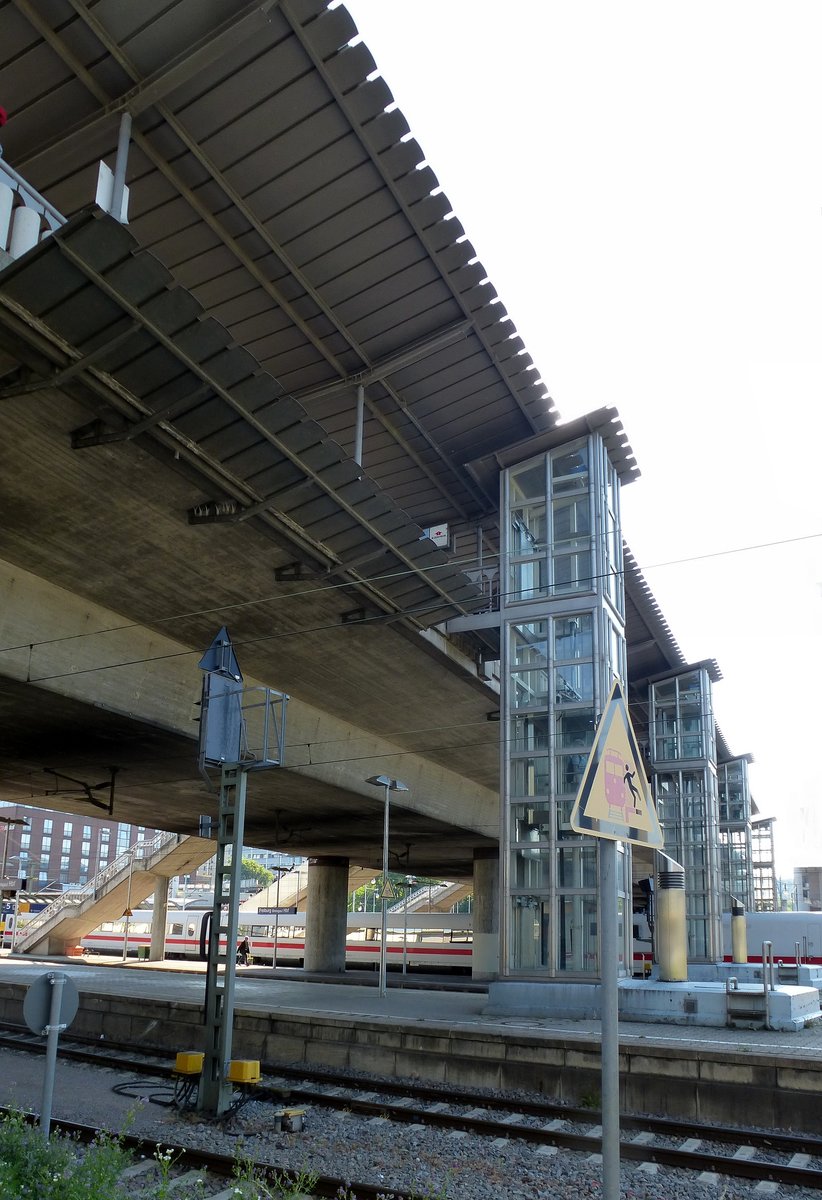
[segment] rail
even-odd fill
[[[178,836],[176,833],[160,832],[152,839],[134,844],[116,858],[82,887],[65,892],[27,923],[18,942],[18,946],[43,927],[62,911],[70,908],[77,909],[87,901],[95,898],[103,887],[135,861],[147,861]]]
[[[5,161],[0,156],[0,183],[4,184],[14,192],[25,206],[33,209],[42,215],[50,229],[54,230],[66,223],[67,218],[63,215]]]

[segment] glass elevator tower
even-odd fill
[[[600,972],[599,941],[598,842],[571,830],[569,819],[597,726],[615,677],[626,688],[625,617],[619,487],[638,473],[612,409],[603,411],[500,453],[502,558],[500,586],[502,704],[502,888],[506,900],[502,936],[501,973],[510,977],[597,980]],[[623,970],[631,972],[630,849],[626,846],[618,856],[619,929]]]

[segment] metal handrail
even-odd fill
[[[25,206],[40,212],[45,218],[50,228],[55,229],[66,223],[67,218],[63,215],[30,184],[4,160],[0,157],[0,182],[6,183],[11,189],[19,195]]]
[[[449,887],[454,885],[450,883],[441,883],[433,886],[429,885],[423,885],[407,895],[405,898],[388,907],[388,912],[400,912],[418,899],[420,899],[427,895],[433,898],[439,895]]]
[[[80,888],[65,892],[27,923],[16,943],[17,949],[28,940],[30,935],[40,930],[54,917],[66,908],[77,908],[88,900],[93,899],[102,887],[127,867],[131,861],[149,859],[171,840],[177,837],[176,833],[160,832],[151,840],[135,843],[94,876],[91,880]]]

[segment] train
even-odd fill
[[[389,967],[470,974],[472,953],[472,914],[436,913],[389,913],[385,957]],[[748,962],[761,962],[763,941],[771,941],[774,960],[789,965],[795,961],[798,946],[802,963],[822,966],[822,913],[800,912],[754,912],[746,914]],[[303,966],[305,950],[305,913],[282,914],[277,917],[251,912],[239,913],[238,941],[247,936],[253,963],[295,966]],[[164,957],[206,960],[212,910],[170,910],[167,916]],[[346,944],[346,967],[375,967],[379,966],[381,913],[348,913]],[[121,918],[103,924],[80,940],[85,953],[123,955],[126,920]],[[633,975],[648,977],[653,965],[653,936],[644,911],[633,913]],[[150,946],[153,911],[137,910],[128,921],[128,953],[136,957]],[[731,961],[730,913],[722,916],[723,960]]]
[[[771,942],[774,962],[780,961],[786,965],[796,963],[797,950],[802,964],[822,966],[822,913],[818,912],[748,912],[746,918],[748,961],[758,963],[762,961],[763,942]],[[731,946],[731,914],[724,913],[722,925],[723,959],[727,962],[732,961]]]
[[[771,942],[774,961],[789,965],[795,962],[798,948],[800,961],[807,965],[822,965],[822,912],[776,912],[757,911],[745,913],[747,937],[748,963],[762,962],[762,946],[765,941]],[[653,960],[653,939],[645,911],[634,911],[633,918],[634,975],[648,974]],[[731,914],[726,912],[722,918],[722,961],[732,962]]]
[[[388,967],[470,973],[472,948],[471,915],[448,913],[389,913],[386,943],[386,960]],[[303,966],[305,950],[305,912],[273,916],[247,912],[239,912],[238,941],[248,937],[250,959],[255,964]],[[167,912],[164,957],[206,960],[212,910],[179,910]],[[379,967],[381,913],[348,913],[346,944],[346,965],[356,967]],[[80,944],[85,953],[123,955],[127,921],[123,917],[103,924],[82,938]],[[135,910],[128,922],[128,954],[140,957],[141,950],[150,947],[153,910]]]

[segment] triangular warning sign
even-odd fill
[[[663,840],[648,781],[645,775],[635,736],[619,683],[615,681],[606,710],[600,722],[570,820],[571,827],[578,833],[624,841],[653,848],[662,848]]]
[[[386,878],[383,883],[379,896],[380,900],[393,900],[397,898],[397,893],[395,888],[389,879]]]

